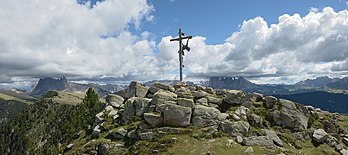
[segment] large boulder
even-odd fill
[[[244,121],[233,122],[226,120],[228,121],[221,122],[220,127],[222,130],[223,131],[227,133],[232,136],[242,136],[247,133],[248,133],[250,127],[249,123]]]
[[[279,103],[279,107],[278,110],[273,111],[272,117],[275,125],[283,126],[295,131],[299,130],[300,129],[306,129],[308,125],[309,115],[308,111],[303,105],[297,104],[291,101],[280,99]]]
[[[271,96],[267,96],[264,98],[264,102],[262,103],[264,103],[264,107],[268,109],[271,109],[278,101],[279,100],[275,97]]]
[[[318,143],[323,143],[327,138],[328,140],[329,135],[325,132],[326,131],[322,129],[318,129],[314,131],[313,136],[312,136],[314,141]]]
[[[128,87],[127,92],[126,90],[125,98],[138,97],[145,97],[147,93],[149,88],[136,81],[132,81]]]
[[[192,110],[191,108],[183,106],[171,104],[166,104],[166,106],[163,112],[163,123],[168,126],[179,127],[185,127],[189,125],[191,120]]]
[[[173,92],[175,91],[174,87],[171,86],[163,83],[157,82],[156,81],[153,85],[153,87],[165,90]]]
[[[129,99],[128,99],[125,104],[124,107],[124,111],[122,116],[122,120],[126,123],[127,123],[131,121],[133,116],[135,115],[135,108],[133,104],[134,100],[138,97],[133,97]]]
[[[184,106],[187,107],[194,108],[195,104],[193,100],[193,99],[182,98],[178,98],[178,105]]]
[[[193,93],[194,97],[199,99],[200,98],[205,97],[208,93],[202,90],[198,90],[200,91],[197,91]]]
[[[281,140],[273,130],[262,129],[261,131],[266,135],[264,136],[253,136],[245,138],[244,139],[242,143],[243,145],[250,146],[262,146],[270,148],[275,148],[277,144],[277,146],[283,146],[283,144]]]
[[[247,95],[241,91],[239,90],[228,90],[225,95],[226,95],[224,99],[225,102],[232,105],[234,104],[236,105],[240,105],[249,100],[252,96],[248,95]]]
[[[122,103],[123,105],[124,100],[121,96],[114,94],[108,94],[108,96],[106,98],[106,102],[112,106],[112,107],[117,108],[121,107]]]
[[[221,112],[217,109],[212,107],[208,107],[201,105],[196,105],[193,111],[192,124],[200,127],[216,125],[218,125],[219,117],[221,114]]]
[[[133,116],[141,116],[146,112],[148,111],[150,105],[150,101],[152,100],[145,98],[133,97],[129,99],[128,99],[125,104],[124,107],[124,111],[122,119],[125,123],[127,123],[131,121]]]
[[[237,110],[236,108],[235,114],[239,117],[245,119],[247,119],[247,115],[250,111],[250,109],[243,106],[240,106]]]
[[[163,123],[163,118],[160,113],[144,113],[144,117],[145,121],[153,127],[157,127],[162,125]]]
[[[251,114],[248,118],[248,120],[251,126],[258,127],[263,127],[263,121],[262,117],[259,116],[255,114]]]
[[[210,95],[206,96],[206,97],[208,101],[208,103],[210,103],[220,105],[223,103],[223,99],[211,96],[212,95]]]
[[[112,141],[122,140],[127,134],[127,130],[121,127],[121,128],[116,129],[112,130],[109,131],[107,137],[109,139],[114,140]]]
[[[175,100],[177,96],[177,95],[168,91],[165,91],[161,90],[157,92],[156,92],[153,97],[151,102],[156,105],[163,104],[165,103],[163,102],[170,101],[175,101]]]

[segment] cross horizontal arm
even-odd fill
[[[185,36],[187,37],[183,37],[180,39],[192,39],[192,36]],[[180,38],[174,38],[176,39],[172,39],[169,41],[179,41]]]

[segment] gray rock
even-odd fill
[[[193,100],[192,99],[182,98],[178,98],[178,105],[185,106],[185,107],[194,108],[195,104]]]
[[[120,140],[124,139],[124,138],[127,134],[127,130],[124,129],[124,128],[120,128],[115,130],[110,130],[108,133],[107,138],[108,138],[114,141]]]
[[[157,82],[156,81],[153,85],[153,87],[159,88],[165,90],[173,92],[175,91],[174,87],[168,85],[163,83]]]
[[[211,94],[215,93],[214,89],[210,87],[207,87],[203,90],[206,92],[210,94]]]
[[[235,141],[240,144],[243,142],[243,138],[241,136],[237,136]]]
[[[206,97],[208,101],[208,103],[210,103],[220,105],[223,103],[223,99],[211,96],[212,95],[210,95],[206,96]]]
[[[242,106],[243,106],[250,109],[251,108],[253,107],[253,103],[251,101],[247,101],[243,103]]]
[[[342,149],[341,151],[340,149],[340,154],[343,155],[348,155],[348,150],[346,149]]]
[[[110,104],[112,107],[117,108],[118,108],[123,104],[124,100],[121,96],[114,94],[109,94],[106,98],[106,102]]]
[[[251,155],[255,152],[254,151],[252,147],[248,147],[244,152],[246,154]]]
[[[163,112],[164,119],[163,122],[166,125],[176,127],[185,127],[189,125],[191,120],[192,109],[191,108],[178,105],[167,104]]]
[[[237,105],[241,105],[242,104],[250,99],[250,97],[246,96],[242,91],[236,90],[228,90],[226,93],[226,95],[224,99],[223,100],[227,103],[233,105],[233,104]]]
[[[142,98],[146,96],[147,93],[149,88],[144,86],[140,83],[136,81],[132,81],[128,87],[127,92],[126,90],[125,98],[138,97],[142,97]]]
[[[252,94],[255,99],[256,102],[259,102],[263,100],[263,94],[255,93],[255,92]]]
[[[157,127],[162,125],[163,123],[163,116],[162,118],[161,114],[149,113],[144,113],[144,117],[145,121],[153,127]]]
[[[71,149],[74,145],[75,144],[70,144],[66,146],[67,149]]]
[[[103,115],[104,117],[104,112],[103,111],[95,115],[95,123],[102,123],[104,120]]]
[[[250,136],[252,137],[247,137],[243,140],[242,144],[246,146],[263,146],[269,148],[275,148],[276,146],[273,142],[273,141],[269,139],[268,140],[266,136]]]
[[[348,138],[347,137],[343,137],[342,140],[343,143],[348,146]]]
[[[109,105],[110,106],[106,106],[105,109],[105,111],[110,111],[115,109],[113,107]]]
[[[143,132],[145,133],[140,133],[139,136],[141,140],[152,140],[155,134],[154,132]]]
[[[108,117],[114,117],[116,114],[117,116],[118,110],[112,110],[108,113]]]
[[[247,115],[250,111],[251,110],[243,106],[240,106],[235,112],[235,114],[241,118],[246,119],[247,119]]]
[[[329,137],[327,133],[322,129],[318,129],[314,131],[313,136],[312,136],[314,141],[318,143],[322,143]]]
[[[228,121],[221,122],[220,127],[222,130],[223,131],[227,133],[232,136],[241,136],[245,134],[249,131],[250,126],[248,122],[243,121],[233,122],[226,120]]]
[[[97,155],[104,155],[108,154],[109,146],[108,144],[99,144],[97,148]]]
[[[335,150],[338,152],[340,152],[340,150],[344,149],[344,145],[342,144],[338,144],[334,146]]]
[[[130,122],[132,119],[132,118],[135,114],[135,108],[133,104],[135,99],[136,101],[137,97],[133,97],[129,99],[128,99],[125,104],[124,107],[124,111],[122,116],[122,120],[126,123]]]
[[[149,90],[150,93],[153,94],[154,94],[160,90],[160,88],[152,87],[150,87]]]
[[[279,107],[280,106],[279,110],[277,110],[273,111],[272,117],[273,117],[274,124],[281,126],[283,126],[291,129],[292,130],[297,131],[300,129],[306,129],[308,125],[309,115],[308,110],[302,105],[293,103],[292,101],[284,100],[280,99]]]
[[[259,116],[255,114],[251,114],[248,118],[250,125],[256,127],[263,127],[263,121],[262,117]]]
[[[200,98],[204,97],[209,93],[204,92],[206,91],[200,90],[193,93],[193,95],[194,97],[199,99]]]
[[[228,116],[229,118],[229,115],[225,113],[221,113],[218,117],[219,122],[220,121],[223,121],[227,119]]]
[[[278,101],[276,97],[270,96],[266,96],[264,99],[264,107],[270,109],[274,106],[277,102]]]
[[[274,144],[279,145],[277,146],[283,147],[283,144],[281,140],[277,135],[275,131],[271,130],[263,129],[260,130],[265,133],[267,139],[272,140]]]
[[[219,117],[221,114],[221,112],[217,109],[212,107],[208,107],[200,105],[196,105],[193,111],[192,124],[200,127],[216,125],[218,125]]]
[[[196,102],[198,104],[204,105],[208,105],[208,100],[205,98],[199,98],[201,99],[197,99]]]
[[[135,116],[141,116],[146,112],[148,111],[150,105],[151,99],[143,98],[136,98],[133,103],[133,105],[135,108]]]
[[[160,104],[164,104],[165,101],[175,101],[175,100],[177,96],[177,95],[168,91],[164,91],[163,90],[156,92],[153,97],[151,103],[158,105]]]

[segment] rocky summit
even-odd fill
[[[48,150],[61,154],[186,154],[314,154],[347,154],[348,136],[347,130],[348,126],[348,116],[320,110],[320,109],[295,103],[291,101],[255,93],[248,93],[238,90],[213,89],[209,87],[187,85],[183,83],[178,83],[173,86],[157,82],[150,87],[144,85],[133,80],[126,90],[108,95],[101,108],[96,112],[92,121],[87,128],[80,128],[69,138],[58,140],[54,143],[41,136],[28,147],[39,154],[41,149],[47,146]],[[1,153],[11,154],[11,146]],[[37,131],[55,133],[52,128],[47,131]],[[47,139],[52,138],[48,135]],[[51,145],[55,146],[53,150]]]

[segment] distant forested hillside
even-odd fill
[[[347,114],[348,112],[348,95],[342,94],[331,93],[320,91],[315,91],[317,92],[312,92],[296,94],[284,95],[274,95],[274,96],[294,101],[305,105],[309,105],[320,108],[327,111],[334,112],[344,113]]]

